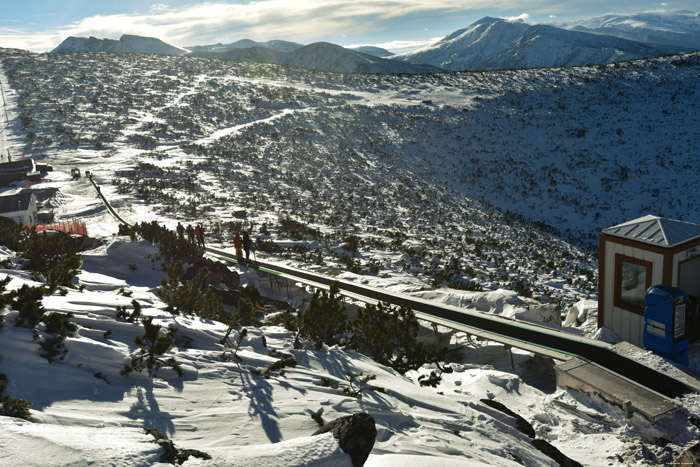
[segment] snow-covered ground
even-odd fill
[[[157,250],[147,242],[133,242],[117,237],[107,245],[85,254],[79,282],[85,289],[43,297],[47,312],[72,312],[79,331],[67,340],[67,359],[51,365],[37,353],[38,346],[31,330],[12,326],[16,311],[5,310],[6,328],[0,332],[0,372],[9,376],[8,394],[31,401],[33,423],[1,416],[0,440],[6,465],[153,465],[162,453],[141,428],[157,428],[179,448],[196,449],[212,456],[210,462],[192,458],[187,465],[349,465],[349,459],[331,438],[309,439],[318,426],[310,415],[322,408],[324,421],[362,411],[374,416],[379,434],[366,466],[425,465],[515,465],[519,459],[526,465],[558,465],[531,445],[530,438],[516,430],[514,419],[483,404],[482,398],[500,402],[532,424],[537,436],[550,442],[566,455],[586,465],[668,464],[683,449],[697,441],[698,429],[687,422],[688,415],[700,413],[698,396],[687,396],[682,410],[654,425],[638,414],[626,420],[623,410],[596,397],[554,387],[552,362],[514,349],[513,358],[501,345],[474,341],[460,333],[452,335],[452,343],[463,345],[462,356],[436,389],[419,387],[416,377],[431,370],[428,366],[405,377],[347,348],[293,349],[291,332],[276,326],[251,327],[238,352],[242,360],[221,359],[225,349],[219,342],[227,326],[191,316],[172,316],[154,292],[162,273],[149,259]],[[135,372],[123,377],[119,372],[135,348],[133,338],[143,332],[142,325],[115,318],[117,305],[129,306],[134,299],[142,304],[144,316],[153,316],[156,323],[176,328],[177,344],[167,353],[183,365],[184,377],[180,379],[172,370],[160,370],[153,379]],[[321,384],[324,377],[341,388],[347,384],[344,374],[349,370],[377,377],[372,383],[385,392],[368,390],[360,400]],[[299,365],[267,379],[253,374],[250,369],[267,367],[284,356],[294,356]],[[9,290],[33,283],[26,272],[16,269],[2,269],[11,279]],[[276,293],[258,273],[241,270],[243,282],[257,284],[265,295]],[[0,261],[14,256],[6,250],[1,251]],[[504,301],[492,300],[495,308]]]
[[[73,312],[79,333],[67,339],[67,360],[52,365],[37,354],[31,330],[12,327],[15,311],[4,310],[6,327],[0,334],[0,372],[9,376],[8,394],[33,402],[32,423],[0,416],[0,447],[10,465],[82,464],[153,465],[162,452],[140,428],[156,427],[180,448],[198,449],[212,455],[212,461],[188,460],[187,465],[307,465],[341,465],[349,460],[329,438],[308,439],[318,426],[310,415],[322,408],[325,421],[362,410],[375,416],[378,438],[367,465],[556,465],[515,428],[514,419],[485,405],[480,399],[497,400],[532,424],[537,436],[584,465],[668,464],[700,434],[687,418],[700,415],[698,396],[683,396],[679,412],[654,426],[638,415],[626,420],[623,411],[597,397],[555,388],[552,362],[515,350],[512,357],[502,346],[454,334],[450,341],[464,352],[436,389],[420,387],[416,379],[430,367],[402,376],[347,348],[293,350],[290,332],[272,325],[250,330],[239,351],[242,361],[221,359],[224,324],[168,313],[155,292],[162,273],[147,257],[153,246],[113,236],[118,228],[85,179],[70,180],[71,167],[92,171],[118,212],[131,222],[156,220],[172,228],[177,222],[205,224],[210,245],[228,248],[232,231],[250,229],[260,240],[272,240],[269,254],[280,260],[376,286],[528,320],[530,310],[566,312],[573,303],[582,325],[571,330],[595,338],[597,266],[594,253],[567,240],[564,231],[580,239],[645,210],[644,203],[664,202],[670,216],[695,220],[699,199],[685,196],[687,182],[697,176],[690,168],[700,117],[696,98],[698,54],[607,67],[411,77],[325,74],[271,67],[156,56],[5,55],[4,94],[16,123],[8,140],[26,144],[28,154],[55,167],[40,186],[61,188],[59,218],[79,218],[105,245],[84,255],[79,290],[43,298],[48,312]],[[134,298],[157,323],[178,328],[179,343],[169,352],[185,367],[183,379],[164,369],[156,378],[119,374],[143,327],[116,319],[116,305],[129,305]],[[320,384],[322,376],[342,386],[347,369],[373,375],[385,392],[369,391],[359,400]],[[268,367],[283,355],[293,355],[299,365],[269,379],[256,376],[249,369]],[[266,277],[241,269],[242,280],[274,297]],[[16,264],[0,272],[11,277],[10,290],[33,282]],[[629,166],[632,172],[605,182],[595,177]],[[657,178],[649,179],[637,164],[654,160]],[[640,358],[659,368],[669,364],[642,351]],[[295,289],[292,302],[299,307],[310,297]],[[447,285],[482,287],[484,292],[452,290]],[[669,144],[669,152],[656,158],[659,144]],[[626,144],[605,139],[622,135],[628,137]],[[9,143],[16,158],[22,145]],[[15,255],[2,249],[0,261]],[[588,203],[601,202],[597,214]]]

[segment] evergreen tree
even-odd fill
[[[330,285],[330,289],[328,293],[321,290],[316,290],[313,295],[308,308],[304,311],[300,312],[298,316],[298,322],[299,334],[304,337],[308,338],[313,342],[317,349],[321,348],[323,344],[332,345],[337,342],[336,336],[346,331],[346,327],[347,315],[345,306],[342,302],[342,297],[338,295],[339,289],[339,283],[335,282]]]
[[[71,282],[79,270],[81,262],[81,258],[70,244],[70,239],[60,235],[38,234],[31,232],[21,245],[20,255],[28,261],[25,269],[46,275],[50,291],[54,291],[59,286],[71,286]]]
[[[200,269],[194,278],[188,281],[184,280],[186,272],[181,260],[166,268],[168,278],[161,281],[161,287],[158,291],[158,295],[168,306],[168,311],[175,313],[193,314],[208,319],[212,319],[227,322],[227,319],[222,300],[214,291],[209,289],[205,290],[206,279],[209,274],[208,268],[204,267]]]
[[[45,358],[52,364],[57,360],[63,360],[68,352],[65,346],[65,338],[68,336],[73,336],[78,329],[76,324],[70,322],[70,318],[74,317],[72,313],[52,312],[54,313],[44,314],[42,320],[45,325],[45,331],[49,336],[38,342],[41,348],[40,355]]]
[[[41,302],[45,290],[41,287],[31,287],[25,284],[19,289],[12,293],[14,297],[11,303],[12,307],[19,312],[15,319],[15,327],[34,328],[42,319],[46,311]]]
[[[159,297],[168,305],[167,310],[172,313],[176,313],[177,300],[178,290],[182,284],[182,278],[184,278],[186,272],[182,261],[177,261],[166,268],[167,278],[161,279],[161,286],[158,290]]]
[[[0,280],[0,311],[11,303],[11,299],[10,294],[6,293],[6,287],[9,283],[12,277],[8,276]],[[2,330],[4,326],[4,315],[0,315],[0,330]]]
[[[0,374],[0,403],[2,404],[0,407],[0,415],[24,419],[24,420],[31,421],[31,416],[29,410],[32,404],[23,399],[15,399],[3,393],[7,387],[7,378],[5,374]]]
[[[157,370],[163,366],[168,366],[173,368],[181,378],[184,374],[182,369],[173,357],[166,360],[159,358],[166,353],[173,344],[173,339],[176,329],[170,328],[161,334],[162,325],[153,324],[153,317],[146,317],[141,320],[145,332],[143,336],[136,336],[133,343],[141,348],[131,358],[131,363],[124,368],[121,373],[126,374],[132,371],[136,371],[140,372],[146,369],[149,376],[153,376],[153,371]]]
[[[240,298],[238,302],[238,311],[228,317],[229,326],[225,335],[221,340],[222,343],[226,343],[235,326],[254,326],[257,322],[257,318],[255,314],[255,307],[252,302],[252,301],[246,298]],[[221,320],[223,322],[227,322],[222,320]]]
[[[379,363],[389,366],[402,374],[409,370],[418,368],[425,363],[428,353],[417,339],[419,329],[419,325],[414,313],[410,308],[405,306],[393,307],[388,303],[380,302],[376,305],[367,304],[364,309],[360,310],[351,324],[353,334],[352,343],[358,351],[370,357]]]

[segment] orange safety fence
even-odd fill
[[[40,224],[32,226],[37,232],[41,232],[45,230],[54,230],[61,231],[65,233],[79,235],[87,235],[87,228],[85,224],[76,220],[72,220],[70,221],[61,221],[57,223],[51,224]]]

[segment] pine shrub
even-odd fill
[[[70,244],[70,239],[64,235],[49,235],[45,233],[39,234],[30,231],[20,250],[20,256],[27,260],[26,269],[46,276],[48,288],[52,292],[60,286],[72,286],[71,282],[78,272],[81,264],[81,258]]]
[[[39,344],[41,349],[39,353],[42,357],[47,359],[49,363],[53,363],[59,360],[64,360],[68,350],[65,347],[65,337],[58,335],[56,336],[51,336],[39,341]]]
[[[5,374],[0,374],[0,401],[2,405],[0,407],[0,415],[23,419],[31,422],[30,408],[32,404],[24,399],[15,399],[3,393],[7,387],[7,378]]]
[[[158,294],[164,302],[168,305],[167,310],[173,313],[195,314],[204,318],[228,322],[222,299],[212,289],[206,289],[205,284],[209,271],[206,267],[201,268],[193,279],[188,281],[184,279],[186,272],[182,261],[178,261],[166,268],[168,279],[162,279]]]
[[[134,371],[140,372],[146,369],[149,376],[153,377],[153,372],[161,368],[162,366],[171,367],[176,371],[179,377],[183,376],[184,372],[173,356],[167,360],[160,358],[173,346],[173,339],[176,329],[171,327],[161,334],[162,326],[153,323],[152,316],[141,319],[145,332],[143,336],[136,336],[133,343],[141,348],[131,357],[131,363],[126,365],[120,373],[124,375]]]
[[[376,306],[369,304],[359,311],[356,317],[350,325],[353,335],[351,340],[354,347],[360,352],[380,363],[386,365],[403,374],[410,370],[416,369],[425,364],[428,354],[422,343],[418,342],[419,325],[414,313],[408,306],[393,307],[388,303],[379,302]]]
[[[13,298],[10,305],[19,312],[15,319],[15,327],[34,328],[42,319],[46,311],[41,302],[45,291],[42,287],[31,287],[25,284],[21,288],[11,294]]]
[[[45,314],[43,320],[46,327],[45,331],[50,334],[58,335],[63,337],[72,336],[78,329],[76,324],[69,321],[75,316],[71,313],[54,312],[49,314]]]
[[[376,375],[366,375],[361,372],[357,372],[347,371],[345,375],[349,384],[341,389],[347,395],[360,399],[362,398],[363,394],[366,390],[373,390],[381,392],[384,392],[384,389],[367,384],[376,379]]]
[[[316,290],[313,295],[307,309],[298,313],[298,323],[299,335],[310,339],[318,350],[325,344],[330,345],[337,343],[337,336],[345,332],[346,328],[347,314],[345,305],[342,302],[342,297],[338,294],[339,290],[339,286],[337,282],[330,284],[330,289],[328,293],[321,290]]]
[[[193,258],[201,255],[201,250],[197,245],[190,242],[185,238],[180,238],[176,232],[170,230],[165,227],[158,224],[156,220],[149,223],[143,222],[134,226],[120,226],[120,234],[130,236],[132,240],[136,240],[138,236],[159,246],[159,251],[161,256],[166,262],[171,263],[179,261],[187,261]]]
[[[141,313],[142,308],[139,302],[134,299],[131,303],[134,310],[131,313],[127,312],[126,306],[116,306],[116,312],[117,310],[116,317],[119,319],[123,319],[128,322],[133,323],[140,319]]]

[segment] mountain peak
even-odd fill
[[[107,39],[101,39],[91,36],[87,38],[71,36],[67,38],[57,47],[50,52],[53,53],[86,52],[110,52],[133,53],[145,53],[167,55],[183,55],[189,53],[185,49],[169,44],[157,38],[140,36],[129,34],[123,34],[119,40]]]

